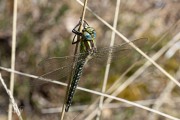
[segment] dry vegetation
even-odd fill
[[[37,71],[37,64],[43,59],[48,57],[73,55],[74,51],[74,46],[70,44],[74,35],[70,32],[78,22],[82,11],[82,6],[77,3],[76,0],[18,0],[17,40],[16,65],[16,70],[26,73],[33,74],[42,74],[43,71]],[[149,41],[141,41],[138,45],[150,56],[154,55],[178,34],[180,34],[180,0],[121,0],[120,12],[118,22],[117,30],[131,40],[146,37]],[[153,66],[150,66],[136,79],[126,88],[118,94],[118,97],[133,101],[142,101],[141,104],[160,111],[178,118],[180,118],[179,112],[180,110],[180,91],[179,87],[175,85],[163,74]],[[41,81],[19,75],[16,75],[16,80],[14,92],[14,96],[19,106],[22,110],[23,118],[29,120],[50,120],[48,119],[58,120],[59,114],[58,112],[50,113],[43,112],[44,109],[62,107],[66,89],[62,86],[49,83],[44,83]],[[12,14],[12,0],[0,0],[0,66],[6,67],[10,67],[11,51]],[[112,101],[110,105],[103,110],[102,120],[149,120],[169,120],[164,117],[157,115],[157,116],[145,110],[116,101]],[[80,82],[79,86],[97,91],[101,91],[105,68],[105,65],[95,63],[91,63],[86,66]],[[137,62],[137,58],[135,50],[132,50],[128,56],[127,53],[119,53],[123,56],[127,56],[127,58],[113,62],[110,70],[107,88],[110,88],[113,83],[132,65]],[[99,96],[78,90],[75,95],[74,101],[72,107],[72,111],[74,106],[80,106],[87,105],[82,109],[74,109],[74,111],[66,114],[64,119],[72,120],[75,116],[77,120],[86,118],[81,114],[86,111],[87,107],[93,103]],[[88,5],[92,10],[110,24],[113,25],[116,2],[116,0],[89,0]],[[109,46],[112,31],[94,16],[88,10],[85,18],[88,23],[96,29],[97,33],[97,46],[100,48]],[[161,55],[157,62],[162,67],[178,80],[180,80],[180,65],[180,51],[177,51],[170,59],[164,54]],[[0,119],[5,120],[8,113],[8,102],[9,98],[3,88],[0,84]],[[118,85],[119,87],[141,67],[145,63],[145,59],[141,58],[134,68],[127,73]],[[0,70],[5,81],[9,86],[10,73]],[[116,38],[115,45],[119,44],[123,42],[117,35]],[[87,116],[94,110],[92,110],[85,116]],[[68,83],[62,80],[60,81]]]

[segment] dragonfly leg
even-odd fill
[[[73,29],[72,31],[75,35],[73,39],[72,44],[75,44],[79,42],[79,40],[75,41],[76,35],[81,36],[82,36],[82,33],[78,31],[76,30],[78,26],[79,27],[80,26],[80,21]],[[78,30],[80,29],[78,28]]]
[[[81,35],[83,34],[75,29],[73,29],[72,32],[77,35],[79,36],[83,36]]]
[[[79,40],[75,41],[76,35],[74,35],[73,39],[72,44],[75,44],[79,42]]]
[[[76,28],[80,26],[82,19],[81,21],[81,17],[80,20],[78,24],[73,28],[72,32],[77,35],[82,36],[82,33],[76,30]],[[84,19],[83,27],[89,26],[89,25]],[[79,28],[78,29],[79,31]]]
[[[78,24],[73,28],[72,32],[77,35],[82,36],[82,33],[76,30],[78,26],[79,27],[80,27],[81,21],[81,19]],[[79,31],[79,28],[78,29]]]
[[[83,28],[84,27],[89,26],[89,23],[88,25],[87,21],[84,20]]]
[[[82,19],[80,17],[80,20],[78,24],[74,27],[72,31],[75,35],[73,39],[72,44],[75,44],[79,42],[79,40],[75,41],[76,35],[81,36],[83,35],[82,32],[79,31],[80,28],[79,29],[78,27],[80,27],[81,23],[82,25]],[[86,28],[84,27],[89,26],[87,22],[84,20],[83,27]],[[78,29],[78,31],[77,29],[76,31],[77,27]]]
[[[82,32],[81,34],[80,32],[75,30],[74,28],[72,31],[72,32],[76,34],[74,35],[73,39],[72,44],[75,44],[81,41],[77,39],[75,42],[75,39],[77,35],[79,36],[82,36]]]

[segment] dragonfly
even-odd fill
[[[60,57],[54,57],[48,58],[40,62],[39,65],[45,72],[46,73],[40,76],[41,77],[56,80],[62,80],[63,78],[67,78],[72,72],[72,76],[70,86],[68,89],[68,95],[67,95],[65,111],[68,112],[69,109],[72,103],[73,98],[80,79],[82,75],[83,69],[86,63],[91,63],[96,62],[101,64],[102,62],[106,62],[106,64],[110,63],[115,60],[122,59],[126,58],[128,55],[130,49],[132,49],[128,43],[118,44],[120,45],[115,45],[111,47],[107,47],[99,49],[96,48],[95,39],[96,41],[96,32],[94,28],[89,26],[89,25],[85,20],[83,23],[83,28],[81,33],[77,29],[80,25],[82,21],[80,19],[80,21],[75,27],[72,31],[75,35],[72,44],[75,44],[80,43],[79,52],[78,54],[70,56]],[[144,40],[143,41],[147,38],[142,38],[135,40],[129,42],[137,43],[135,42]],[[79,36],[81,38],[80,41],[75,41],[75,36]],[[74,66],[74,67],[71,66],[75,65]]]

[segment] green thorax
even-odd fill
[[[95,50],[92,50],[96,48],[95,44],[96,32],[94,29],[94,28],[87,26],[82,30],[82,38],[80,44],[80,53],[82,53],[90,51],[94,51]]]

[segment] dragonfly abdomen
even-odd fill
[[[72,83],[71,83],[68,95],[66,103],[66,106],[65,111],[67,112],[68,111],[70,106],[71,106],[73,97],[77,86],[79,81],[82,74],[83,67],[85,63],[85,59],[80,61],[79,61],[76,66],[76,67],[72,81]]]

